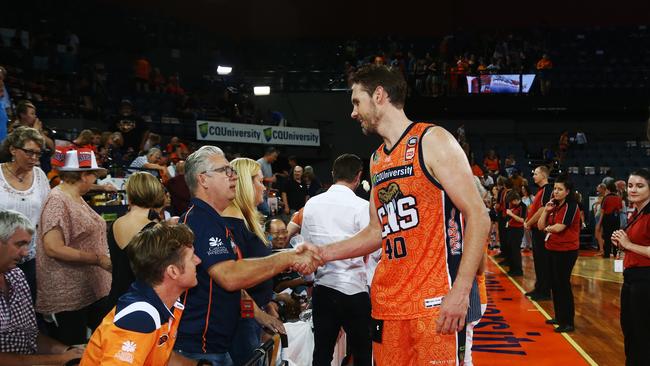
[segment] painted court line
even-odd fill
[[[576,351],[592,366],[598,366],[598,364],[573,340],[571,336],[566,333],[558,333],[563,336]],[[518,290],[525,296],[525,291],[514,278],[508,275],[506,271],[499,265],[493,257],[489,256],[490,259],[496,267],[500,269],[503,273]],[[529,299],[529,300],[539,311],[547,320],[552,318],[536,301]]]

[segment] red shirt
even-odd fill
[[[562,231],[558,233],[551,233],[546,235],[545,247],[549,250],[556,251],[567,251],[579,249],[579,239],[581,226],[580,211],[577,203],[573,202],[568,203],[566,202],[561,205],[550,212],[547,218],[547,225],[552,225],[559,223],[566,225],[566,228]]]
[[[611,193],[606,195],[603,199],[602,206],[601,204],[602,214],[609,215],[615,212],[620,212],[623,206],[621,197],[617,195]]]
[[[650,203],[639,213],[636,211],[634,216],[630,219],[628,226],[625,230],[631,242],[638,245],[645,246],[650,246]],[[626,251],[624,259],[624,268],[641,267],[650,267],[650,258],[634,253],[630,251]]]
[[[521,203],[517,206],[512,206],[512,204],[509,204],[510,207],[509,207],[513,214],[520,217],[524,218],[526,215],[526,207],[523,203],[519,202]],[[510,216],[508,216],[509,220],[508,221],[508,227],[513,228],[523,228],[524,224],[523,223],[516,220]]]
[[[553,185],[549,183],[539,189],[536,194],[533,201],[528,209],[526,220],[530,220],[540,208],[546,205],[550,200],[552,196]]]
[[[491,159],[487,157],[484,160],[484,165],[488,170],[493,171],[499,171],[500,169],[500,163],[498,158]]]

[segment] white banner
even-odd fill
[[[320,134],[318,129],[306,128],[282,127],[278,126],[256,125],[206,121],[199,120],[196,122],[197,130],[197,140],[234,142],[277,145],[320,146]]]

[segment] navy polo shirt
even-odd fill
[[[215,264],[228,260],[237,260],[236,250],[232,235],[227,229],[223,218],[207,203],[197,198],[192,198],[187,212],[181,216],[179,222],[184,223],[195,233],[194,248],[195,253],[202,261],[197,268],[198,285],[188,291],[184,299],[185,310],[180,323],[175,349],[189,353],[223,353],[228,352],[238,323],[241,316],[240,308],[241,290],[227,291],[219,286],[210,277],[208,271]]]
[[[231,217],[224,217],[227,227],[232,231],[234,239],[238,246],[244,258],[256,258],[265,257],[271,255],[271,249],[251,231],[247,228],[243,219]],[[273,279],[268,279],[246,290],[259,307],[263,309],[271,301],[273,290]]]
[[[115,315],[118,314],[132,304],[139,302],[145,302],[153,306],[157,312],[160,324],[156,324],[155,315],[147,316],[143,316],[137,311],[130,311],[125,315],[114,321],[115,325],[120,328],[141,333],[150,333],[158,329],[160,325],[168,322],[169,318],[174,316],[172,310],[168,309],[153,288],[146,283],[136,280],[125,294],[120,297],[116,305]],[[183,305],[178,305],[181,309]]]

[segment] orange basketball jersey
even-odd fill
[[[439,183],[426,171],[421,148],[421,140],[426,131],[435,125],[424,123],[413,123],[405,131],[393,148],[389,151],[383,144],[372,155],[370,164],[371,178],[374,190],[373,200],[382,230],[382,241],[383,255],[376,269],[371,290],[372,314],[375,319],[411,319],[426,316],[437,316],[442,299],[449,291],[458,269],[463,247],[463,221],[460,211],[456,208]]]

